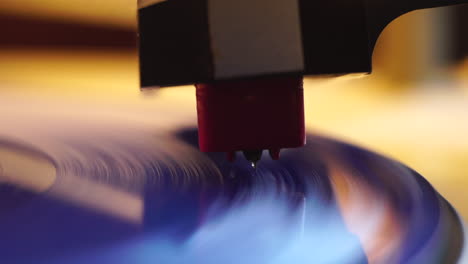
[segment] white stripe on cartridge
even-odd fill
[[[216,79],[231,78],[241,76],[248,76],[286,72],[304,71],[303,48],[301,34],[301,27],[298,0],[208,0],[209,27],[214,67],[214,74]]]

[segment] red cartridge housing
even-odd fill
[[[294,148],[303,146],[305,142],[305,134],[303,88],[303,82],[302,77],[275,77],[277,78],[219,82],[211,84],[196,84],[199,136],[199,148],[205,152],[228,152],[228,158],[233,158],[236,151],[269,150],[271,155],[275,159],[279,158],[279,153],[282,148]]]

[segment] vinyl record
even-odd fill
[[[14,107],[11,103],[13,111],[1,111],[0,121],[4,128],[0,133],[0,263],[110,263],[114,264],[141,263],[282,263],[458,263],[464,243],[462,225],[456,212],[419,174],[400,163],[352,145],[312,134],[308,136],[307,147],[283,151],[280,161],[274,161],[265,155],[255,171],[239,153],[234,162],[228,162],[223,154],[198,152],[197,131],[191,116],[172,107],[156,107],[159,111],[153,115],[138,113],[130,117],[105,110],[89,109],[58,111],[65,109],[58,106],[39,107],[34,118]]]

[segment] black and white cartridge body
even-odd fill
[[[361,4],[348,4],[349,0],[339,0],[342,7],[338,8],[328,1],[266,0],[147,0],[140,1],[139,18],[141,77],[142,86],[167,86],[183,84],[204,83],[226,80],[235,80],[286,75],[335,74],[370,72],[371,68],[365,10]]]
[[[139,15],[141,86],[167,86],[200,83],[209,83],[226,80],[239,80],[262,77],[289,75],[339,75],[351,73],[369,73],[372,69],[371,59],[374,46],[381,32],[392,20],[405,13],[418,9],[457,4],[468,3],[468,0],[322,0],[315,1],[304,0],[139,0]]]

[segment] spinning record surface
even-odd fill
[[[150,112],[140,109],[132,111],[45,102],[26,102],[19,99],[2,99],[0,115],[0,256],[0,263],[123,263],[273,263],[458,263],[464,243],[462,225],[455,211],[419,174],[399,163],[357,147],[315,135],[309,135],[307,147],[284,151],[279,161],[272,161],[265,154],[256,171],[239,155],[234,163],[226,162],[224,154],[202,154],[197,149],[197,136],[193,117],[167,104],[156,105]],[[34,109],[34,116],[23,109],[24,105]]]

